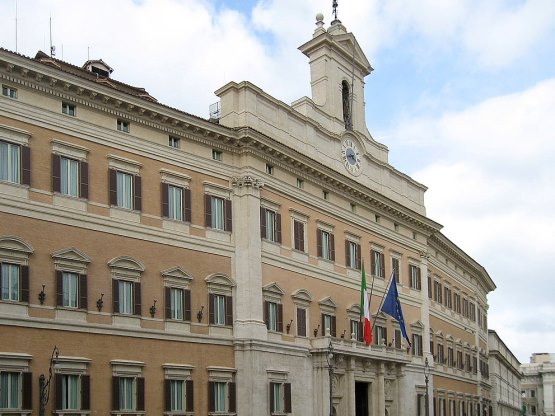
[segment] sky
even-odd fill
[[[428,187],[425,197],[428,216],[444,226],[441,232],[486,268],[498,288],[489,295],[489,328],[495,330],[521,363],[527,363],[534,352],[555,352],[555,275],[551,262],[555,257],[555,85],[555,0],[339,0],[338,17],[355,36],[375,70],[365,79],[366,122],[373,138],[389,147],[389,163]],[[317,12],[323,13],[326,28],[332,20],[332,0],[97,0],[93,2],[65,0],[0,0],[0,46],[33,58],[38,50],[50,51],[50,25],[57,58],[80,66],[88,59],[102,59],[114,69],[113,78],[143,88],[163,103],[207,119],[209,105],[219,100],[213,92],[230,81],[248,80],[287,104],[310,93],[308,60],[297,48],[312,37]]]

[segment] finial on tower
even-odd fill
[[[333,0],[332,4],[333,12],[332,12],[334,16],[334,20],[337,20],[337,12],[338,2],[337,0]]]

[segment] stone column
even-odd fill
[[[346,363],[345,386],[345,394],[344,396],[346,400],[347,415],[354,415],[356,410],[355,393],[355,379],[356,359],[353,357],[348,357]]]
[[[382,416],[385,415],[385,382],[384,378],[385,370],[384,364],[380,362],[378,365],[377,377],[378,391],[378,415]]]

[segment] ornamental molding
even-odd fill
[[[245,175],[243,176],[235,176],[231,178],[231,183],[233,187],[253,187],[259,189],[264,187],[264,183],[261,180],[250,175]]]

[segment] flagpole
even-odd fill
[[[371,314],[371,302],[373,291],[375,276],[376,275],[372,274],[372,280],[371,289],[370,291],[368,303],[369,303],[369,310]],[[372,327],[373,329],[373,324]]]
[[[389,282],[384,291],[384,293],[382,297],[380,306],[377,311],[377,313],[374,317],[372,324],[372,328],[374,328],[375,322],[377,318],[377,315],[381,309],[383,305],[384,300],[390,286],[393,278],[394,278],[394,271],[393,271]]]

